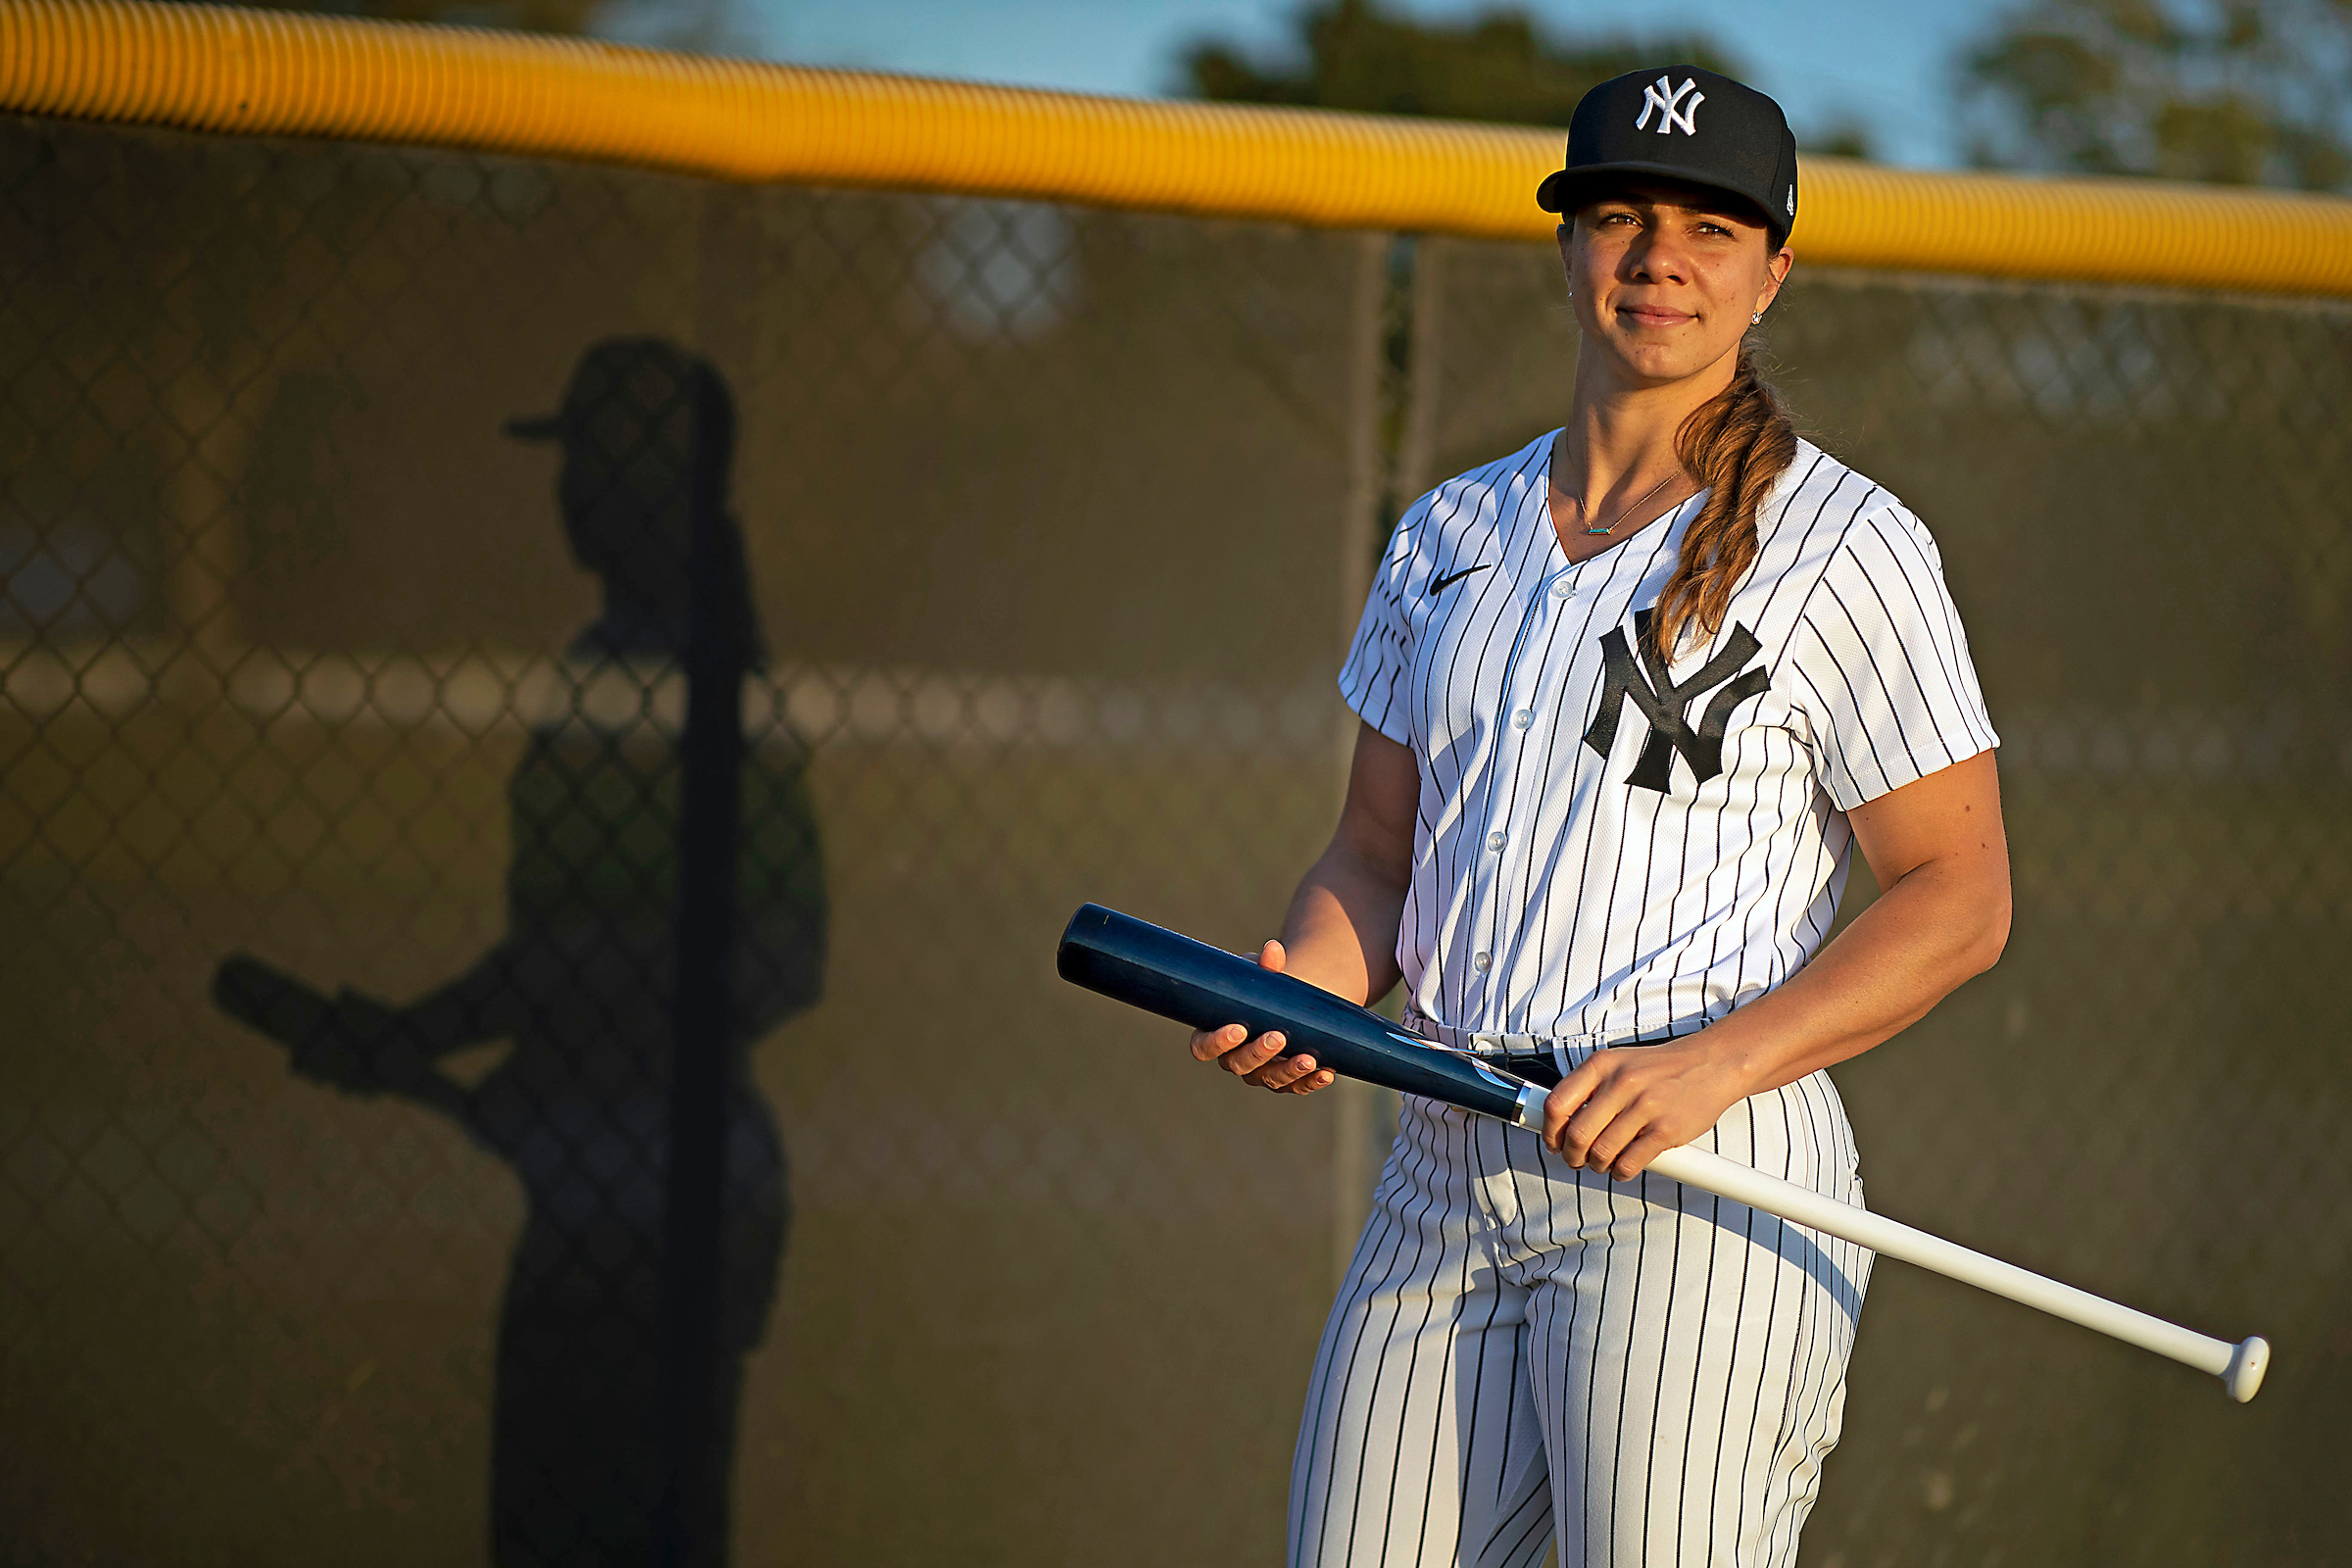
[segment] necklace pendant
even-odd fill
[[[1588,527],[1583,531],[1590,536],[1608,536],[1613,530],[1614,523],[1608,528],[1599,528]]]

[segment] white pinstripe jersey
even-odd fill
[[[1759,556],[1712,640],[1686,640],[1663,672],[1642,634],[1703,497],[1582,564],[1564,560],[1548,517],[1549,434],[1505,459],[1445,482],[1406,512],[1384,558],[1339,686],[1351,709],[1418,758],[1421,799],[1397,955],[1412,1003],[1425,1017],[1456,1028],[1611,1041],[1660,1035],[1716,1019],[1793,974],[1822,944],[1844,884],[1853,843],[1845,809],[1997,745],[1933,540],[1892,495],[1806,443],[1758,515]]]

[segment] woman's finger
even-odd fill
[[[1216,1030],[1198,1031],[1192,1036],[1190,1049],[1196,1059],[1204,1062],[1213,1061],[1247,1042],[1247,1028],[1235,1023]]]
[[[1260,967],[1271,972],[1284,972],[1287,965],[1287,952],[1279,940],[1269,939],[1262,945],[1257,960]]]
[[[1597,1102],[1588,1101],[1563,1126],[1558,1151],[1573,1168],[1597,1169],[1605,1162],[1601,1157],[1608,1135],[1618,1118]],[[1630,1141],[1630,1131],[1620,1141]]]
[[[1220,1070],[1246,1077],[1279,1056],[1285,1048],[1284,1037],[1278,1032],[1271,1032],[1254,1040],[1248,1039],[1246,1026],[1235,1024],[1211,1031],[1197,1032],[1192,1039],[1192,1051],[1196,1059],[1216,1064]]]
[[[1255,1081],[1254,1075],[1281,1056],[1288,1046],[1284,1036],[1278,1031],[1268,1033],[1225,1054],[1219,1063],[1222,1068],[1248,1080]]]
[[[1286,1091],[1296,1082],[1312,1074],[1317,1068],[1312,1056],[1301,1054],[1271,1061],[1250,1075],[1248,1081],[1269,1090]]]
[[[1616,1181],[1630,1181],[1638,1177],[1657,1154],[1674,1146],[1673,1141],[1653,1127],[1644,1130],[1622,1149],[1606,1166],[1608,1174]]]
[[[1587,1166],[1592,1143],[1619,1116],[1633,1096],[1617,1081],[1611,1065],[1593,1066],[1603,1058],[1597,1055],[1577,1067],[1546,1099],[1545,1140],[1576,1168]]]
[[[1605,1124],[1596,1129],[1584,1148],[1582,1161],[1584,1168],[1616,1176],[1621,1159],[1649,1130],[1644,1118],[1630,1107],[1608,1118]]]
[[[1540,1135],[1543,1142],[1557,1152],[1565,1152],[1564,1138],[1567,1123],[1583,1106],[1592,1087],[1591,1081],[1581,1080],[1577,1073],[1572,1073],[1552,1089],[1546,1097],[1543,1125]]]

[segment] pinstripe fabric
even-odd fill
[[[1691,679],[1744,628],[1760,647],[1744,664],[1769,680],[1725,714],[1720,772],[1702,781],[1677,752],[1663,792],[1630,783],[1653,727],[1625,702],[1606,757],[1586,741],[1602,705],[1608,634],[1633,639],[1633,614],[1655,605],[1700,497],[1613,550],[1574,566],[1561,556],[1547,516],[1548,435],[1510,457],[1443,484],[1407,512],[1386,555],[1339,685],[1352,709],[1422,761],[1420,819],[1397,952],[1411,1001],[1427,1016],[1467,1030],[1624,1039],[1714,1020],[1800,968],[1826,936],[1851,857],[1845,809],[1996,745],[1932,539],[1890,494],[1806,444],[1759,517],[1759,557],[1714,640],[1678,651],[1674,679]],[[1703,690],[1687,702],[1694,724],[1711,703]]]
[[[1567,564],[1548,520],[1548,435],[1417,501],[1393,537],[1339,684],[1351,709],[1419,759],[1420,808],[1397,952],[1413,1010],[1446,1032],[1547,1037],[1569,1065],[1611,1042],[1690,1032],[1779,984],[1815,953],[1831,925],[1853,851],[1847,809],[1996,745],[1932,538],[1890,494],[1806,444],[1758,517],[1759,557],[1712,638],[1685,641],[1668,668],[1642,655],[1641,635],[1702,497],[1590,562]],[[1533,1565],[1556,1538],[1563,1565],[1789,1564],[1842,1413],[1843,1373],[1870,1263],[1865,1251],[1654,1176],[1623,1188],[1566,1167],[1529,1132],[1409,1099],[1374,1208],[1322,1343],[1294,1467],[1290,1555],[1296,1565]],[[1828,1077],[1818,1074],[1736,1105],[1700,1145],[1858,1203],[1855,1146]]]
[[[1624,1186],[1565,1166],[1532,1132],[1408,1098],[1373,1209],[1322,1340],[1294,1465],[1289,1560],[1299,1568],[1532,1568],[1556,1539],[1563,1568],[1788,1565],[1843,1414],[1843,1373],[1872,1259],[1866,1250],[1653,1175]],[[1854,1203],[1862,1200],[1850,1132],[1825,1074],[1736,1104],[1700,1146]]]

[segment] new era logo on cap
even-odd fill
[[[1770,97],[1737,81],[1693,66],[1670,65],[1628,74],[1595,87],[1580,101],[1571,122],[1564,167],[1544,182],[1537,199],[1547,210],[1565,215],[1577,211],[1594,188],[1616,177],[1662,177],[1714,188],[1742,198],[1780,242],[1793,225],[1796,204],[1795,144],[1783,112]]]

